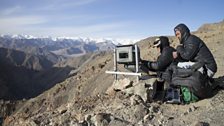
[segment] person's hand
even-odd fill
[[[173,53],[173,57],[175,60],[178,56],[178,55],[176,51],[174,52]]]
[[[152,65],[152,61],[148,61],[147,65],[150,70],[152,68],[151,63]]]

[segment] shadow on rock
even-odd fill
[[[213,85],[213,96],[216,95],[219,91],[224,89],[224,76],[221,76],[217,78],[214,78],[214,82],[212,83]]]

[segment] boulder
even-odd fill
[[[126,78],[125,79],[119,80],[114,81],[113,85],[107,89],[106,94],[111,95],[115,95],[116,91],[121,91],[125,93],[126,94],[132,95],[136,95],[140,96],[143,101],[146,102],[152,99],[154,96],[156,92],[156,78],[151,78],[146,80],[142,80],[137,83],[132,83],[134,82],[130,80]],[[133,99],[131,99],[133,103],[133,104],[137,104],[139,103],[134,103],[136,101]]]
[[[113,85],[113,89],[117,91],[120,91],[125,89],[131,86],[132,86],[133,82],[133,81],[128,80],[130,79],[124,78],[126,79],[118,80],[114,81]]]

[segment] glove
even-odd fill
[[[157,68],[158,70],[157,66],[158,66],[156,62],[148,61],[148,64],[147,65],[149,70],[153,72],[157,72],[158,71]]]
[[[148,67],[148,61],[144,60],[141,60],[141,64],[145,66],[146,67]]]
[[[147,65],[149,69],[152,69],[152,65],[151,67],[152,61],[148,61]]]
[[[153,62],[145,60],[141,60],[141,66],[142,66],[150,70],[151,70],[151,63]]]

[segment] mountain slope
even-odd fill
[[[0,54],[1,62],[4,63],[9,64],[20,67],[27,67],[25,68],[30,69],[38,71],[51,68],[53,65],[54,64],[43,56],[39,56],[25,53],[21,51],[11,50],[13,49],[0,48]]]
[[[0,48],[0,78],[1,82],[0,84],[1,88],[1,92],[0,99],[17,99],[28,98],[33,97],[41,93],[45,90],[51,87],[56,83],[60,82],[61,81],[67,77],[72,68],[68,67],[60,68],[53,68],[54,64],[43,56],[38,56],[10,49]],[[61,73],[59,74],[57,76],[57,73]]]
[[[113,70],[113,60],[112,52],[102,53],[98,54],[92,58],[91,62],[86,63],[78,72],[37,97],[29,100],[19,109],[15,111],[12,115],[5,119],[5,125],[82,125],[122,125],[120,126],[132,125],[195,125],[200,122],[204,122],[204,124],[215,125],[223,125],[224,106],[223,102],[224,96],[224,91],[219,89],[214,92],[214,97],[202,100],[198,102],[187,105],[181,105],[163,104],[160,102],[153,102],[145,103],[136,96],[132,96],[119,92],[113,92],[110,94],[104,94],[112,84],[113,80],[113,75],[104,74],[106,70]],[[211,50],[214,55],[218,65],[218,71],[214,79],[223,85],[224,81],[223,72],[224,68],[223,63],[224,57],[222,49],[224,45],[224,33],[222,28],[224,24],[221,22],[214,26],[221,27],[221,29],[212,27],[213,30],[207,30],[192,32],[202,38]],[[152,44],[155,38],[156,37],[149,37],[137,43],[141,51],[141,58],[154,60],[158,54],[155,49],[152,48]],[[179,45],[177,39],[172,36],[170,38],[173,46]],[[124,66],[119,65],[119,69]],[[206,29],[202,27],[199,29]]]

